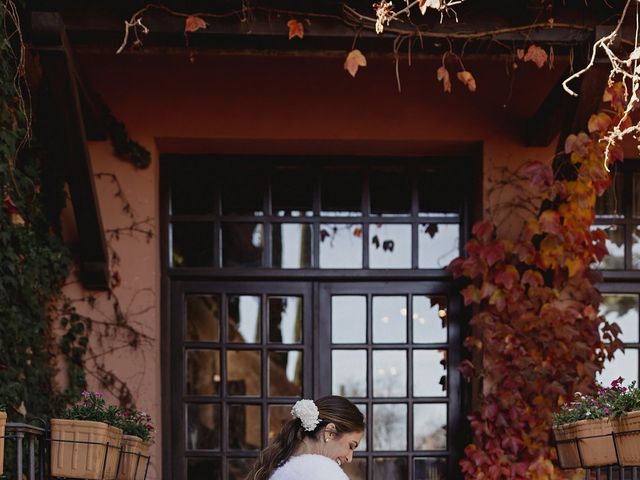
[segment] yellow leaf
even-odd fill
[[[205,29],[207,26],[207,24],[201,17],[191,15],[186,18],[185,23],[185,32],[194,32],[200,29]]]
[[[437,71],[437,77],[438,81],[442,81],[443,83],[443,89],[445,93],[450,93],[451,91],[451,87],[452,87],[449,73],[447,69],[443,66],[441,66]]]
[[[588,128],[590,134],[597,131],[602,132],[606,131],[610,125],[612,121],[610,117],[604,112],[599,112],[601,113],[591,115],[591,116],[588,122]]]
[[[290,19],[287,23],[289,30],[289,38],[290,40],[295,37],[299,37],[301,40],[304,36],[304,29],[303,24],[294,19]]]
[[[475,92],[476,90],[476,82],[472,74],[468,71],[464,70],[457,73],[457,78],[470,90],[468,91]]]
[[[345,60],[344,65],[344,69],[350,73],[352,77],[355,77],[357,73],[359,67],[365,67],[367,64],[365,56],[358,49],[354,49],[348,54]]]

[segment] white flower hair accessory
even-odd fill
[[[303,428],[307,431],[313,431],[320,422],[318,409],[313,400],[303,399],[295,403],[291,411],[291,415],[295,418],[300,418]]]

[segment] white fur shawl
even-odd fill
[[[283,465],[276,470],[269,480],[349,480],[341,468],[336,462],[325,456],[314,454],[305,454],[292,457]]]

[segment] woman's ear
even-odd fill
[[[337,434],[337,430],[335,424],[333,423],[328,423],[325,427],[325,431],[328,435],[332,436]]]

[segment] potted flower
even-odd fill
[[[6,410],[4,405],[0,405],[0,477],[4,471],[4,444],[5,430],[7,418]]]
[[[83,391],[81,401],[67,409],[60,418],[51,419],[51,475],[55,477],[61,477],[91,480],[103,479],[108,480],[114,480],[116,476],[121,443],[122,431],[117,425],[117,408],[113,406],[107,406],[102,394],[98,392]]]
[[[592,467],[617,464],[617,457],[612,432],[612,424],[609,417],[610,409],[607,399],[600,388],[599,396],[584,395],[577,393],[573,402],[563,405],[558,413],[554,415],[553,424],[553,429],[558,457],[561,467],[566,468]]]
[[[120,463],[117,478],[119,480],[144,480],[149,457],[148,452],[153,439],[154,426],[149,415],[144,412],[131,408],[126,409],[121,409],[118,413],[118,424],[123,432],[121,448],[122,450]]]
[[[618,454],[618,463],[622,466],[640,466],[640,390],[636,385],[635,381],[627,387],[622,386],[622,377],[612,382],[611,387],[608,392],[614,438]]]

